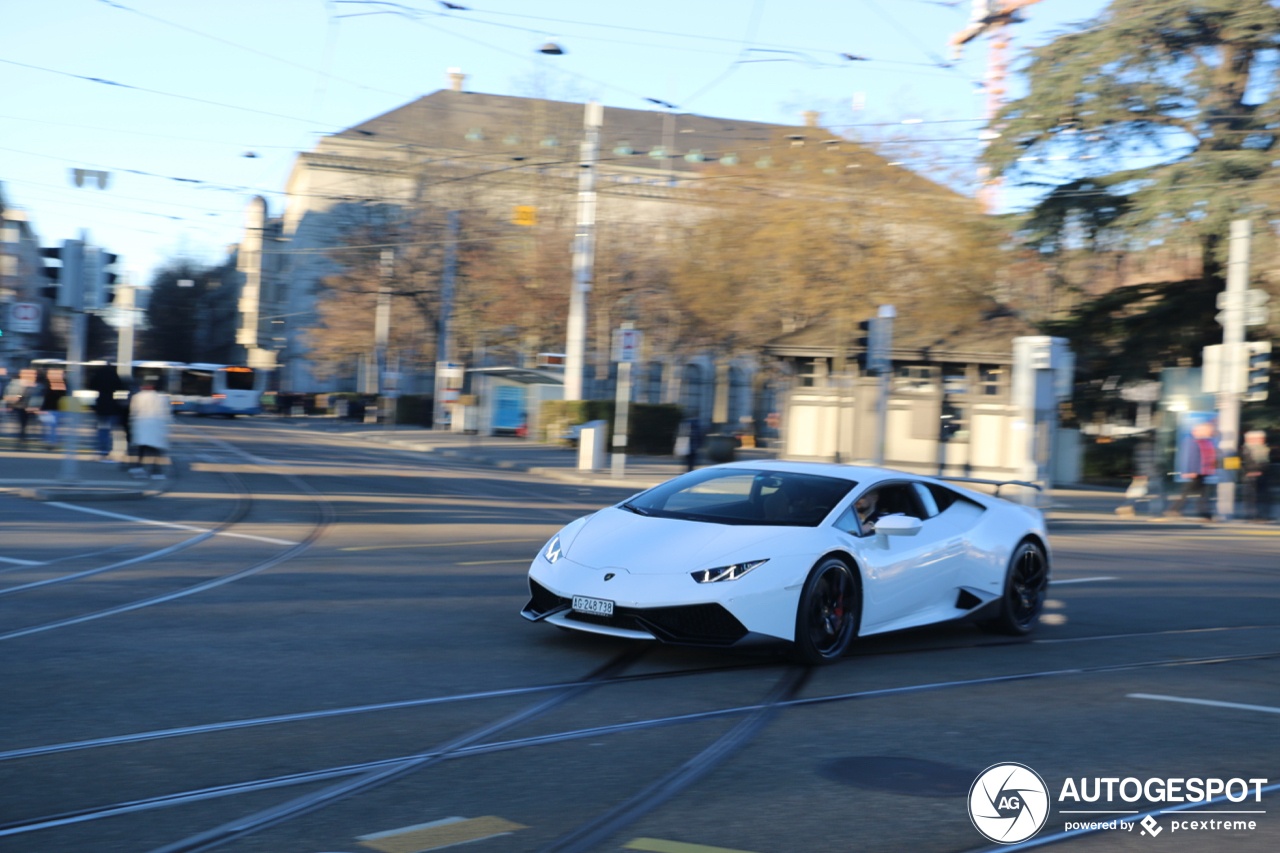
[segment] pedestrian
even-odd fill
[[[25,386],[18,400],[19,422],[19,439],[25,442],[27,438],[27,432],[33,421],[39,422],[47,389],[42,375],[34,370],[22,371],[26,379]]]
[[[1215,430],[1211,423],[1198,423],[1193,427],[1191,436],[1186,442],[1180,455],[1180,478],[1184,484],[1180,495],[1174,506],[1166,511],[1166,515],[1181,516],[1188,497],[1194,492],[1198,494],[1198,510],[1200,515],[1206,519],[1212,519],[1209,503],[1208,488],[1208,478],[1217,472],[1217,449],[1213,440]]]
[[[65,372],[60,370],[52,370],[47,373],[47,389],[44,396],[40,418],[44,433],[43,438],[44,442],[51,447],[55,447],[58,442],[58,430],[62,421],[61,413],[64,399],[67,395],[68,391],[65,381]]]
[[[120,401],[116,399],[116,393],[127,389],[114,366],[104,365],[96,370],[89,387],[97,394],[94,407],[97,423],[97,449],[100,455],[99,462],[110,463],[110,457],[113,447],[114,430],[120,423],[123,407]]]
[[[132,436],[138,447],[138,465],[129,472],[134,476],[140,478],[147,476],[145,460],[151,458],[151,479],[165,479],[160,467],[160,462],[168,448],[168,436],[172,415],[168,396],[157,393],[155,389],[159,379],[154,376],[146,376],[142,383],[142,389],[132,397],[129,408]]]
[[[1116,515],[1130,517],[1136,515],[1139,502],[1149,498],[1151,481],[1157,474],[1157,457],[1154,438],[1148,435],[1142,437],[1137,443],[1134,450],[1132,467],[1133,475],[1131,483],[1125,493],[1126,503],[1116,508]]]
[[[696,465],[697,455],[702,443],[702,431],[700,421],[695,417],[683,419],[678,430],[674,453],[678,457],[685,457],[687,465],[687,471],[693,471]]]
[[[27,384],[25,376],[29,371],[21,371],[16,375],[8,380],[3,391],[3,408],[11,417],[14,423],[16,432],[22,433],[22,424],[25,418],[19,403]]]
[[[1246,518],[1258,522],[1269,521],[1271,517],[1271,449],[1267,443],[1267,433],[1262,430],[1253,430],[1246,433],[1241,462],[1244,473],[1243,490]]]

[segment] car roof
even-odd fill
[[[922,475],[871,466],[839,463],[807,462],[776,460],[740,460],[715,467],[727,467],[782,471],[848,479],[863,484],[906,477],[914,479],[931,479]]]

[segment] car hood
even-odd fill
[[[621,568],[633,574],[674,574],[708,567],[718,559],[760,559],[776,555],[763,543],[795,536],[797,528],[774,526],[725,525],[674,519],[647,517],[616,508],[608,508],[592,516],[578,532],[565,555],[574,562],[592,568]],[[747,556],[739,554],[744,548],[752,551]]]

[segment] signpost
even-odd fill
[[[628,428],[629,404],[631,393],[631,365],[639,360],[642,333],[634,327],[632,323],[627,322],[614,332],[612,359],[618,363],[615,403],[614,433],[612,440],[611,477],[620,478],[625,475],[625,463]]]
[[[40,332],[43,307],[38,303],[17,302],[10,305],[8,326],[15,333],[35,334]]]

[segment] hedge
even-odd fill
[[[683,413],[679,406],[667,404],[650,404],[632,403],[629,408],[628,453],[643,455],[671,455]],[[615,402],[610,400],[593,400],[579,401],[547,400],[542,403],[539,440],[543,442],[569,444],[569,440],[560,437],[569,428],[595,420],[604,420],[608,422],[607,434],[611,437],[613,432]]]

